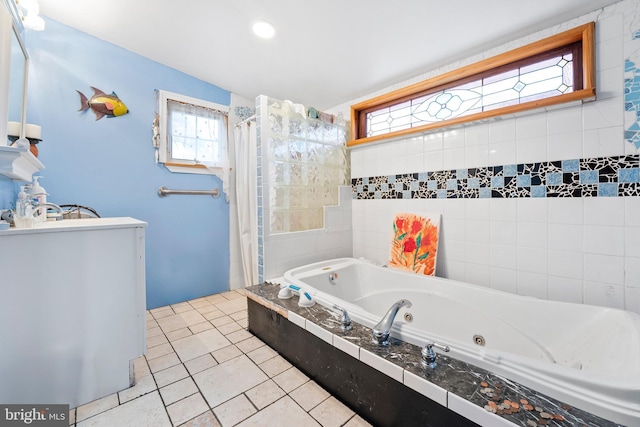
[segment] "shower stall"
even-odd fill
[[[319,112],[314,108],[261,95],[256,98],[256,119],[243,121],[236,129],[236,176],[239,212],[245,211],[238,218],[242,246],[246,244],[252,247],[246,250],[242,248],[246,285],[281,276],[287,269],[310,262],[341,256],[349,256],[352,252],[350,171],[347,145],[348,127],[342,117]],[[243,190],[241,180],[255,182],[255,194],[249,189]],[[249,159],[255,143],[255,164]],[[247,274],[247,270],[256,267],[255,272]],[[249,254],[245,262],[245,253]],[[255,258],[255,262],[247,261]]]

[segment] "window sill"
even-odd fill
[[[215,170],[220,168],[210,168],[204,165],[200,164],[183,164],[179,163],[165,162],[164,165],[170,172],[179,173],[195,174],[212,175],[216,174]]]
[[[17,181],[31,182],[33,174],[45,168],[44,164],[37,159],[27,148],[23,148],[4,146],[0,146],[0,174]]]

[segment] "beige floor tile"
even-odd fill
[[[235,332],[229,333],[231,334],[226,335],[227,339],[233,343],[236,343],[247,339],[253,336],[253,334],[252,334],[246,330],[242,329]]]
[[[234,320],[230,317],[226,315],[210,320],[212,324],[216,327],[220,327],[227,324],[234,323]]]
[[[289,397],[286,396],[239,424],[238,427],[263,427],[267,426],[290,427],[319,427],[320,425],[308,414],[301,408]]]
[[[147,360],[151,360],[171,353],[174,351],[172,346],[167,341],[167,343],[156,346],[148,349],[146,355]]]
[[[230,314],[238,312],[243,310],[247,310],[247,302],[245,297],[239,297],[241,298],[236,298],[223,302],[215,304],[217,308],[226,314]]]
[[[264,362],[259,365],[262,370],[271,378],[283,372],[292,367],[291,363],[287,362],[283,357],[279,355],[275,357]]]
[[[159,325],[156,320],[151,319],[146,321],[146,325],[147,329],[151,329],[155,327],[158,327]]]
[[[154,319],[158,320],[157,319],[169,316],[175,314],[175,313],[171,307],[162,307],[162,308],[151,310],[151,313]]]
[[[214,413],[219,420],[223,427],[233,426],[256,413],[257,411],[245,395],[242,394],[224,403],[213,409]]]
[[[176,306],[172,306],[172,307],[175,312],[176,313],[180,313],[188,311],[193,310],[193,307],[189,304],[186,302]]]
[[[292,391],[305,383],[309,380],[303,373],[296,368],[293,367],[272,378],[284,391],[288,393]]]
[[[193,334],[189,328],[185,327],[168,333],[166,335],[169,341],[172,342],[179,339],[189,336]]]
[[[373,426],[357,415],[356,415],[350,419],[344,426],[345,427],[373,427]]]
[[[147,375],[140,379],[134,386],[124,390],[118,393],[120,404],[124,403],[156,390],[157,388],[156,384],[152,375]]]
[[[189,301],[190,305],[194,308],[197,309],[208,306],[212,306],[213,304],[204,298],[200,298],[202,299],[192,300],[194,301]]]
[[[193,377],[204,397],[212,408],[252,388],[268,379],[266,375],[248,358],[244,355],[240,356],[196,374]]]
[[[183,364],[179,364],[157,372],[153,374],[155,380],[158,387],[162,387],[180,380],[189,376],[189,374]]]
[[[239,324],[234,321],[224,325],[220,326],[217,328],[221,333],[225,335],[241,330],[242,328]]]
[[[228,301],[228,299],[219,294],[214,294],[216,295],[213,295],[206,297],[207,301],[211,302],[213,304],[218,304],[216,303],[224,302]]]
[[[168,417],[163,404],[157,391],[156,391],[123,404],[86,420],[77,423],[77,427],[138,427],[143,426],[166,427],[170,427],[171,423]]]
[[[168,342],[167,337],[163,334],[157,334],[157,335],[150,337],[147,338],[147,347],[148,349]]]
[[[261,410],[287,394],[272,380],[269,380],[245,392],[247,396],[256,407]]]
[[[187,327],[206,321],[204,317],[194,309],[178,313],[174,315],[168,316],[157,320],[158,324],[165,333],[173,331]]]
[[[265,345],[266,344],[257,337],[254,336],[250,338],[237,343],[236,345],[239,349],[245,353],[248,353]]]
[[[246,329],[247,327],[248,329],[248,318],[244,319],[237,320],[237,323],[242,327]]]
[[[185,366],[191,375],[217,365],[218,363],[211,354],[207,354],[188,361],[184,363]]]
[[[160,393],[165,405],[167,406],[180,400],[186,397],[198,392],[197,388],[191,377],[188,377],[168,385],[164,387],[160,388]]]
[[[260,364],[278,355],[278,353],[270,347],[265,345],[246,354],[255,364]]]
[[[186,398],[167,406],[167,411],[174,426],[177,426],[198,416],[209,410],[209,408],[200,393],[196,393]]]
[[[205,313],[202,315],[208,320],[213,320],[221,317],[226,316],[226,314],[219,310],[215,309],[215,310]]]
[[[221,294],[224,297],[229,300],[231,300],[245,297],[245,293],[238,290],[233,290],[231,291],[225,292]]]
[[[339,427],[346,423],[354,414],[354,412],[348,408],[334,397],[330,397],[310,411],[309,414],[315,418],[324,427]]]
[[[213,357],[215,358],[218,363],[223,363],[234,358],[239,356],[243,354],[236,346],[232,345],[213,352],[212,353]]]
[[[77,421],[81,421],[115,407],[119,404],[117,393],[115,393],[99,399],[98,399],[83,405],[79,406],[76,413]]]
[[[211,410],[204,413],[182,425],[179,427],[221,427],[221,426]]]
[[[313,381],[308,381],[308,382],[299,387],[291,392],[290,395],[305,411],[309,411],[331,396],[329,393]]]
[[[149,367],[152,373],[156,374],[155,373],[164,369],[180,364],[180,361],[176,353],[171,353],[149,361]]]
[[[230,318],[231,316],[235,321],[243,319],[248,318],[248,314],[247,310],[243,310],[238,312],[230,314]]]
[[[76,420],[76,410],[75,408],[71,408],[69,412],[69,424],[70,426],[75,424]]]
[[[180,358],[183,362],[187,361],[232,344],[221,333],[214,329],[211,329],[172,342],[173,347]]]
[[[218,310],[213,304],[209,303],[210,304],[206,305],[197,308],[197,311],[204,315],[207,313],[215,311],[219,311]]]
[[[214,327],[210,322],[206,321],[206,322],[199,323],[195,325],[189,327],[189,328],[193,334],[195,334],[206,330],[213,329]]]
[[[140,356],[133,360],[134,376],[134,382],[138,381],[144,377],[151,374],[148,364],[144,356]]]
[[[158,327],[154,327],[154,328],[147,329],[147,338],[153,337],[158,335],[162,335],[164,334],[162,330]]]

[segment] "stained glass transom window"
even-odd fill
[[[591,22],[549,37],[428,79],[356,104],[351,106],[352,125],[351,130],[352,140],[348,141],[348,146],[377,141],[392,137],[397,137],[475,121],[578,101],[586,102],[596,99],[594,41],[595,23]]]
[[[569,52],[557,56],[495,74],[479,77],[471,81],[456,85],[393,105],[368,112],[366,116],[366,136],[370,137],[431,123],[438,122],[482,112],[572,92],[574,87],[573,68],[573,53]]]

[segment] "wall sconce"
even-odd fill
[[[12,146],[23,147],[29,146],[30,152],[36,157],[38,157],[38,150],[37,145],[42,139],[41,134],[42,134],[40,126],[33,124],[25,124],[25,138],[20,138],[20,129],[21,123],[10,121],[8,124],[7,136],[10,141]]]
[[[16,3],[23,22],[24,27],[30,29],[37,31],[43,31],[45,28],[45,23],[43,19],[39,16],[39,5],[38,0],[16,0]]]

